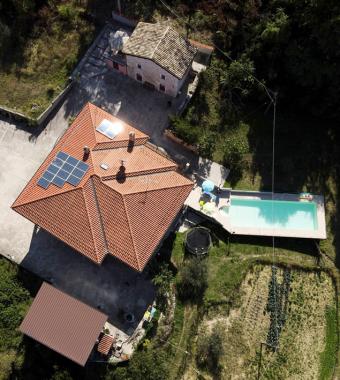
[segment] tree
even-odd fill
[[[202,298],[207,287],[208,274],[207,265],[205,260],[200,258],[192,258],[185,261],[179,272],[179,278],[177,282],[177,289],[179,297],[183,300],[187,300],[200,301]]]

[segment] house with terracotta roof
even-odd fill
[[[126,56],[127,73],[130,77],[153,88],[172,96],[176,96],[185,82],[190,72],[194,58],[198,49],[171,27],[162,23],[151,23],[139,22],[131,35],[123,45],[122,52]]]
[[[107,255],[112,255],[137,271],[143,270],[182,208],[193,186],[192,182],[178,172],[176,163],[149,143],[149,136],[88,102],[58,142],[17,198],[12,207],[15,211],[61,240],[97,264],[101,264]]]

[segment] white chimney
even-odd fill
[[[136,142],[135,141],[135,132],[131,131],[129,133],[129,141],[132,143]]]

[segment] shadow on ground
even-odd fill
[[[146,271],[139,273],[133,270],[113,257],[106,257],[101,265],[95,264],[42,229],[35,227],[29,251],[20,265],[54,285],[59,289],[95,308],[99,309],[110,317],[108,321],[121,330],[130,335],[134,330],[143,316],[147,308],[153,301],[155,297],[155,290]],[[132,324],[125,319],[127,313],[133,313],[135,320]]]

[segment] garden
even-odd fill
[[[200,272],[201,285],[204,289],[201,298],[197,298],[194,291],[188,303],[187,294],[192,288],[198,289],[194,282],[184,282],[186,288],[184,306],[185,310],[196,308],[196,320],[191,322],[191,327],[195,332],[190,335],[191,342],[184,348],[190,352],[181,355],[184,365],[176,375],[187,379],[196,379],[198,374],[204,379],[227,378],[234,379],[331,379],[335,367],[337,352],[337,335],[336,296],[333,279],[327,267],[321,268],[318,264],[317,254],[312,245],[306,244],[294,247],[279,243],[275,256],[275,266],[272,266],[271,244],[259,246],[257,241],[253,242],[241,239],[233,240],[220,234],[218,238],[215,234],[214,245],[207,257],[201,260],[201,264],[183,252],[181,268],[177,280],[181,286],[184,277],[191,279],[187,272],[193,259],[195,264],[191,273],[196,279],[200,266],[206,270],[206,277]],[[178,287],[178,296],[183,301],[183,295]],[[177,239],[181,240],[182,236],[178,235]]]
[[[94,22],[86,13],[86,8],[81,2],[71,1],[67,2],[57,1],[28,1],[22,2],[11,0],[0,5],[1,10],[0,15],[0,105],[34,119],[38,117],[50,104],[55,97],[66,87],[70,74],[94,38],[96,29]]]

